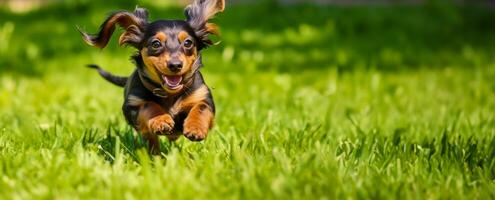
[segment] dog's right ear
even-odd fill
[[[207,22],[212,18],[218,13],[224,11],[225,7],[225,0],[195,0],[192,4],[188,5],[185,10],[186,22],[192,27],[200,41],[200,48],[206,47],[209,45],[215,44],[207,37],[211,34],[219,35],[218,26],[212,23]]]
[[[99,33],[95,34],[89,34],[85,32],[78,28],[85,42],[92,46],[103,48],[107,45],[110,38],[115,29],[116,24],[117,25],[123,28],[124,32],[119,38],[119,45],[127,44],[138,48],[139,45],[144,37],[144,30],[148,23],[148,12],[143,8],[136,8],[133,14],[127,11],[122,11],[116,12],[110,15],[104,22],[101,26]]]

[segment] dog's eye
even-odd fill
[[[161,47],[162,45],[163,44],[159,41],[157,40],[153,40],[155,41],[152,41],[151,46],[153,49],[157,49]]]
[[[184,47],[188,48],[192,47],[193,43],[192,40],[188,39],[186,39],[183,43]]]

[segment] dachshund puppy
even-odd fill
[[[159,20],[152,22],[148,22],[148,12],[142,8],[138,8],[133,12],[121,11],[111,14],[102,24],[99,32],[93,35],[79,30],[85,42],[94,47],[104,48],[107,44],[117,25],[124,29],[118,40],[120,45],[129,45],[139,50],[132,57],[136,65],[135,71],[128,77],[115,76],[94,65],[89,66],[97,69],[100,75],[113,84],[124,87],[124,103],[122,109],[127,122],[148,140],[150,153],[159,153],[159,144],[158,135],[166,135],[171,142],[183,135],[192,141],[200,141],[205,139],[210,128],[212,127],[215,113],[215,108],[210,89],[205,83],[199,70],[202,65],[201,58],[201,51],[214,43],[207,37],[211,34],[218,35],[218,27],[214,24],[208,22],[214,15],[224,10],[225,4],[224,0],[195,0],[192,4],[186,7],[185,12],[186,20]]]

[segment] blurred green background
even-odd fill
[[[344,70],[351,70],[356,68],[386,70],[398,70],[423,68],[442,68],[452,66],[472,67],[492,63],[495,33],[493,7],[482,4],[450,4],[433,1],[415,5],[396,3],[349,5],[337,4],[285,4],[281,1],[267,1],[231,4],[218,22],[222,29],[222,44],[208,51],[211,57],[220,60],[208,70],[263,70],[286,71],[316,70],[324,68],[338,68]],[[109,11],[123,9],[131,10],[137,5],[149,8],[152,19],[169,18],[183,18],[181,5],[188,2],[160,1],[108,1],[104,2],[81,0],[79,1],[40,1],[47,4],[33,4],[32,10],[24,11],[25,7],[12,3],[5,2],[0,16],[1,40],[0,52],[1,72],[20,73],[26,75],[40,75],[48,68],[47,64],[62,57],[79,59],[97,51],[81,44],[79,35],[75,34],[75,25],[83,26],[88,31],[95,31]],[[114,42],[104,52],[126,55]],[[68,67],[56,66],[56,70],[64,70]],[[12,12],[8,9],[19,9],[21,13]],[[31,1],[18,1],[25,3]]]
[[[0,8],[0,199],[125,199],[450,199],[495,199],[495,8],[492,1],[385,1],[303,0],[227,1],[227,9],[213,20],[221,29],[220,44],[203,51],[204,66],[202,70],[208,85],[212,88],[217,107],[216,124],[205,142],[193,143],[183,138],[173,144],[162,139],[162,156],[149,159],[138,136],[126,125],[121,112],[122,90],[108,83],[84,65],[94,63],[116,74],[127,75],[135,68],[129,58],[135,49],[118,47],[116,33],[107,47],[102,50],[90,47],[84,43],[76,29],[76,25],[95,33],[109,12],[117,10],[133,10],[137,4],[148,9],[152,20],[167,18],[183,19],[183,7],[189,2],[168,0],[106,1],[2,0]]]

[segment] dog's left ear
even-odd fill
[[[209,34],[219,35],[218,26],[212,23],[208,23],[208,19],[209,20],[214,17],[214,15],[218,13],[223,11],[225,7],[225,0],[195,0],[192,4],[186,7],[185,12],[186,20],[189,25],[194,29],[196,35],[201,41],[199,48],[207,47],[208,45],[212,45],[213,43],[208,37]]]

